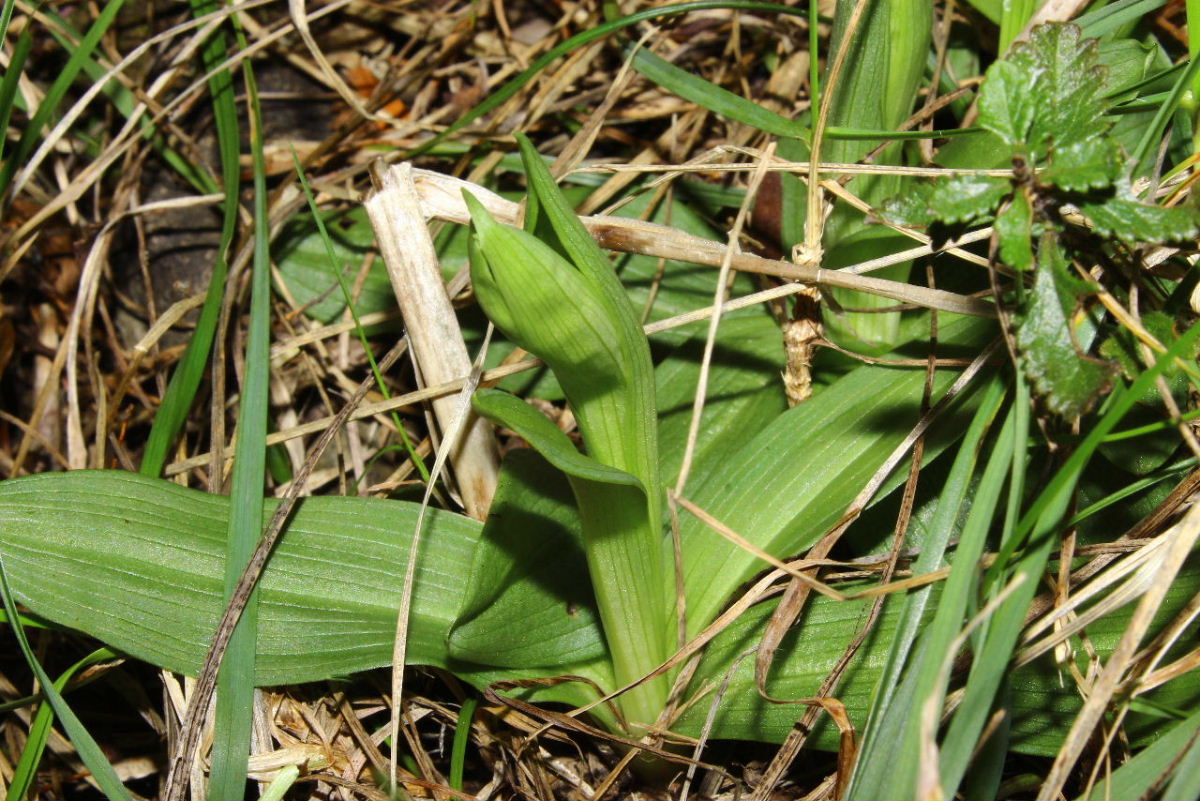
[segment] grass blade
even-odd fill
[[[0,82],[0,131],[7,131],[18,88],[18,83],[25,63],[32,48],[31,26],[26,26],[18,38],[3,78]],[[3,27],[7,28],[7,17],[11,14],[12,0],[6,4],[4,23]],[[7,143],[7,137],[0,137],[0,159],[4,154],[4,148]],[[0,33],[0,42],[4,37]]]
[[[352,295],[334,252],[332,242],[318,209],[300,159],[293,145],[292,155],[298,177],[311,213],[319,232],[329,264],[330,269],[341,291],[345,304],[351,315],[355,326],[355,331],[371,368],[378,390],[384,399],[390,399],[391,393],[382,375],[369,343]],[[393,423],[401,438],[405,452],[425,483],[429,482],[430,478],[428,469],[423,460],[419,457],[397,412],[393,411],[392,416]]]
[[[46,699],[62,723],[81,758],[106,796],[111,799],[131,799],[130,795],[117,776],[113,767],[97,744],[63,698],[52,680],[37,660],[16,614],[16,603],[11,590],[3,557],[0,555],[0,593],[13,630],[25,659],[41,685]]]
[[[68,60],[46,93],[23,132],[11,157],[6,160],[0,172],[0,199],[3,199],[13,179],[17,168],[26,162],[43,131],[104,34],[109,30],[125,0],[109,0],[76,48],[72,51]]]
[[[243,66],[251,125],[250,141],[254,176],[254,250],[252,266],[250,312],[245,356],[246,374],[241,393],[231,494],[231,511],[225,577],[226,598],[231,596],[263,532],[263,505],[270,370],[270,305],[269,214],[262,124],[256,82],[249,62]],[[258,592],[253,593],[235,629],[218,676],[209,798],[240,798],[245,792],[255,685],[254,670],[258,622]],[[239,46],[247,47],[239,28]]]
[[[994,458],[988,464],[988,487],[976,487],[971,514],[984,522],[975,528],[973,541],[967,544],[965,530],[954,562],[960,577],[957,584],[948,583],[937,605],[934,623],[922,626],[932,587],[924,587],[908,594],[903,603],[887,662],[881,675],[864,737],[864,744],[847,798],[914,797],[920,754],[923,708],[932,694],[944,694],[942,670],[948,648],[960,630],[978,557],[981,552],[1003,473],[996,474],[995,465],[1008,463]],[[954,461],[913,571],[919,575],[939,568],[967,498],[983,441],[1005,396],[1003,384],[995,377],[989,384]],[[921,648],[912,650],[920,632]]]
[[[222,231],[205,300],[194,331],[183,355],[171,378],[154,420],[139,469],[144,475],[155,476],[160,474],[170,448],[178,436],[191,408],[212,348],[228,271],[228,255],[236,232],[240,183],[240,154],[239,129],[232,78],[228,70],[221,70],[209,79],[222,172],[223,214]],[[209,70],[226,60],[225,36],[218,30],[202,49],[202,63]],[[193,15],[199,17],[216,9],[215,0],[193,0]]]
[[[36,776],[36,771],[48,741],[54,719],[54,707],[48,703],[42,703],[30,725],[28,736],[19,761],[12,773],[6,798],[10,801],[19,801],[26,798]],[[102,661],[118,658],[117,654],[106,648],[101,648],[80,660],[63,672],[54,683],[55,689],[61,693],[67,683],[80,670]]]

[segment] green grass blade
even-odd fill
[[[633,67],[645,77],[679,96],[725,117],[777,136],[797,139],[807,142],[811,140],[811,130],[808,124],[785,117],[741,96],[727,90],[699,76],[676,67],[668,61],[645,49],[638,49],[633,58]],[[835,140],[878,142],[892,140],[912,140],[938,138],[974,133],[983,129],[973,128],[901,132],[887,130],[831,126],[826,128],[825,137]]]
[[[1035,0],[1006,0],[1001,5],[999,52],[1004,53],[1031,18],[1038,4]]]
[[[463,788],[463,777],[467,747],[470,742],[470,730],[475,712],[479,704],[478,696],[471,696],[465,700],[458,714],[451,747],[451,761],[448,779],[451,788],[460,792]]]
[[[211,352],[228,272],[228,256],[236,232],[240,183],[240,135],[233,83],[229,70],[220,70],[209,79],[222,172],[223,214],[222,231],[206,296],[195,328],[184,353],[171,378],[154,420],[139,469],[145,476],[160,475],[170,449],[178,436],[192,406]],[[202,62],[208,71],[225,61],[227,52],[223,33],[217,30],[202,49]],[[216,9],[215,0],[193,0],[193,16],[201,16]]]
[[[1173,115],[1180,105],[1185,95],[1189,91],[1200,76],[1200,59],[1191,58],[1186,69],[1179,74],[1168,98],[1162,103],[1150,124],[1146,128],[1131,157],[1130,162],[1135,169],[1146,163],[1161,139]]]
[[[167,164],[201,193],[210,194],[218,191],[217,185],[204,166],[185,159],[177,152],[166,146],[164,139],[156,133],[152,120],[145,112],[139,118],[145,121],[142,127],[142,136],[148,140]],[[135,94],[127,87],[110,76],[108,70],[93,58],[89,57],[83,62],[82,72],[94,82],[107,81],[103,90],[115,109],[128,119],[133,115],[137,102]],[[67,19],[45,8],[42,13],[55,24],[48,27],[49,32],[66,51],[74,50],[81,38]]]
[[[1101,38],[1125,26],[1132,26],[1152,12],[1166,4],[1166,0],[1120,0],[1112,3],[1104,4],[1079,17],[1075,22],[1079,25],[1084,36]]]
[[[5,162],[0,172],[0,198],[4,197],[11,183],[17,168],[25,163],[41,136],[43,131],[104,34],[109,30],[125,0],[109,0],[83,38],[76,49],[72,50],[67,62],[55,78],[23,132],[12,155]]]
[[[0,41],[3,41],[7,36],[8,29],[15,6],[15,0],[5,0],[2,9],[0,9]]]
[[[1186,752],[1175,767],[1174,775],[1162,798],[1175,799],[1182,801],[1196,801],[1200,796],[1200,739],[1194,736]]]
[[[8,801],[21,801],[26,798],[36,776],[36,772],[49,737],[54,719],[54,707],[48,703],[42,703],[30,725],[28,736],[19,761],[12,773],[6,797]],[[55,689],[60,693],[73,676],[80,670],[100,662],[117,658],[117,654],[105,647],[91,653],[64,671],[54,683]]]
[[[113,767],[97,744],[63,698],[50,677],[38,662],[22,627],[16,617],[16,604],[9,581],[5,559],[0,555],[0,593],[12,627],[26,661],[41,685],[47,702],[61,721],[77,752],[103,792],[109,799],[131,799],[130,795],[117,776]]]
[[[710,82],[699,76],[681,69],[644,48],[638,48],[634,56],[632,66],[645,77],[682,98],[695,103],[725,117],[777,136],[800,139],[808,141],[811,135],[809,126],[781,115]]]
[[[976,532],[974,543],[955,557],[963,585],[953,594],[948,584],[938,604],[934,624],[922,627],[932,587],[923,587],[906,595],[865,730],[863,748],[848,794],[849,798],[902,798],[915,796],[916,769],[920,761],[921,714],[928,696],[945,688],[940,680],[945,653],[960,628],[975,565],[986,534],[986,524]],[[970,490],[980,448],[1005,394],[1002,382],[994,377],[987,387],[949,473],[913,571],[919,575],[939,568]],[[920,649],[913,651],[919,632],[923,635]],[[987,502],[980,489],[976,491],[976,501]]]
[[[225,572],[225,594],[230,597],[263,532],[263,499],[266,471],[266,444],[270,370],[270,296],[269,215],[262,122],[256,83],[248,61],[243,67],[251,125],[250,143],[254,176],[254,250],[252,266],[250,310],[245,357],[246,371],[241,393],[232,481],[228,555]],[[252,593],[234,631],[218,675],[209,798],[240,798],[245,791],[253,708],[255,659],[258,624],[258,592]],[[247,47],[242,31],[238,28],[239,47]]]
[[[961,775],[955,777],[951,771],[964,771],[976,742],[991,711],[995,693],[1006,676],[1005,667],[1010,659],[1024,623],[1024,618],[1056,541],[1053,535],[1066,512],[1080,474],[1100,443],[1151,387],[1156,379],[1175,359],[1191,351],[1200,335],[1200,324],[1195,324],[1185,333],[1126,389],[1117,393],[1104,415],[1056,473],[1009,536],[1004,539],[996,562],[988,572],[989,593],[999,592],[1000,585],[1020,576],[1023,584],[1010,594],[992,618],[976,654],[961,703],[947,731],[942,751],[943,778],[955,786]],[[1013,554],[1022,544],[1026,550],[1014,561]]]
[[[19,79],[33,44],[31,26],[26,26],[19,37],[10,58],[10,62],[0,83],[0,131],[7,131],[17,92]],[[7,137],[0,137],[0,159],[3,158]],[[11,1],[5,9],[6,14],[11,14]],[[7,18],[4,25],[7,27]],[[0,36],[2,42],[4,36]]]

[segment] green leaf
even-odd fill
[[[937,182],[928,201],[934,216],[945,223],[970,223],[987,218],[1003,198],[1011,192],[1011,183],[1005,179],[982,176],[961,175]]]
[[[994,224],[999,246],[999,252],[1001,261],[1021,273],[1033,268],[1034,258],[1032,247],[1032,207],[1028,195],[1023,192],[1017,192],[1008,205],[997,214]]]
[[[1107,388],[1112,371],[1108,364],[1097,361],[1082,351],[1080,343],[1082,323],[1075,320],[1082,299],[1093,292],[1092,285],[1072,276],[1056,239],[1048,235],[1042,238],[1039,249],[1040,264],[1035,279],[1027,309],[1015,316],[1016,339],[1024,369],[1036,393],[1042,397],[1051,411],[1072,419],[1086,412],[1098,395]]]
[[[194,676],[198,673],[223,608],[222,581],[230,498],[205,494],[170,482],[118,471],[75,471],[28,476],[0,483],[0,546],[17,598],[40,616],[85,632],[126,653],[160,667]],[[260,686],[320,680],[390,664],[395,624],[411,534],[419,508],[415,503],[355,498],[309,498],[301,501],[260,582],[259,633],[254,682]],[[418,569],[409,649],[412,663],[448,667],[445,634],[463,603],[465,576],[481,526],[468,518],[431,509],[426,517],[427,537]],[[278,502],[263,501],[264,517],[269,518]]]
[[[485,389],[477,392],[472,401],[477,412],[497,424],[511,428],[557,468],[567,474],[579,508],[588,567],[618,682],[627,683],[639,679],[666,659],[666,587],[663,582],[666,540],[659,534],[659,517],[650,518],[643,482],[627,472],[580,453],[563,432],[532,406],[505,392]],[[628,694],[630,713],[643,723],[651,722],[665,700],[665,687],[649,681]],[[653,700],[661,706],[651,711]]]
[[[720,738],[780,742],[792,732],[799,715],[795,705],[770,703],[756,690],[752,658],[743,660],[730,677],[730,668],[744,651],[757,645],[777,603],[770,601],[750,608],[708,646],[691,686],[730,681],[717,709],[712,730]],[[802,622],[784,637],[766,690],[773,698],[804,699],[815,695],[861,626],[871,600],[836,601],[819,595],[811,599]],[[1010,674],[1013,705],[1010,750],[1053,757],[1081,704],[1074,686],[1061,683],[1059,669],[1049,654]],[[835,696],[846,705],[851,721],[861,726],[886,648],[895,631],[901,604],[887,603],[871,637],[851,662]],[[1088,626],[1088,637],[1102,658],[1115,646],[1129,621],[1128,606]],[[1200,704],[1200,684],[1194,672],[1158,688],[1152,696],[1158,703],[1188,709]],[[1200,573],[1193,569],[1180,573],[1156,619],[1164,625],[1200,588]],[[1162,735],[1162,719],[1132,712],[1126,719],[1125,731],[1136,746],[1146,745]],[[711,705],[711,695],[689,708],[672,730],[693,737],[702,730]],[[818,748],[837,749],[839,737],[837,729],[824,717],[814,728],[812,741]],[[930,616],[939,604],[942,583],[934,585],[929,606]],[[977,739],[970,738],[961,745],[968,755],[973,752]],[[1111,798],[1135,798],[1113,794]]]
[[[1011,58],[1033,78],[1027,88],[1039,108],[1031,124],[1029,143],[1038,149],[1051,141],[1058,146],[1093,137],[1106,128],[1101,119],[1107,109],[1107,102],[1104,98],[1106,71],[1099,61],[1097,42],[1093,39],[1082,39],[1079,28],[1072,24],[1050,24],[1036,26],[1027,42],[1016,45]]]
[[[979,125],[998,135],[1007,144],[1015,146],[1023,145],[1027,142],[1034,118],[1038,110],[1035,98],[1030,89],[1032,77],[1019,64],[1009,60],[995,62],[989,69],[979,95]]]
[[[979,575],[978,564],[1008,467],[1011,448],[1006,452],[1002,443],[993,452],[984,480],[972,487],[982,443],[1006,394],[1002,381],[993,376],[960,447],[945,484],[937,499],[936,509],[920,545],[921,553],[913,567],[914,574],[928,573],[942,566],[952,535],[960,535],[951,575],[938,600],[933,619],[922,624],[933,591],[929,586],[906,593],[896,629],[890,640],[891,650],[877,684],[860,755],[848,798],[916,797],[925,707],[943,705],[958,636],[968,614],[969,601],[974,598]],[[959,532],[957,524],[965,507],[969,506],[974,525]],[[1005,426],[1009,442],[1013,436],[1009,426]]]
[[[1100,64],[1095,40],[1081,40],[1079,27],[1069,24],[1043,24],[1033,30],[1028,41],[1016,44],[1007,58],[992,65],[980,93],[980,124],[999,135],[1009,144],[1025,146],[1036,154],[1044,153],[1051,142],[1058,146],[1094,137],[1106,127],[1101,119],[1106,110],[1104,69]]]
[[[1080,140],[1061,146],[1056,145],[1051,149],[1049,166],[1038,173],[1038,181],[1069,192],[1079,192],[1111,186],[1121,176],[1123,160],[1119,145],[1114,139],[1106,136]]]
[[[880,204],[879,211],[884,220],[899,225],[926,229],[938,219],[931,206],[931,199],[936,183],[931,181],[905,183],[903,192],[886,199]]]
[[[766,314],[749,316],[722,318],[708,376],[706,401],[692,457],[690,482],[702,482],[710,473],[724,471],[730,455],[788,408],[779,376],[786,363],[780,329]],[[670,353],[655,369],[657,403],[659,410],[660,475],[664,484],[674,484],[678,476],[689,431],[705,336],[700,333]]]
[[[608,658],[580,538],[580,524],[569,486],[561,473],[530,448],[511,451],[505,458],[495,496],[472,565],[464,607],[449,635],[448,644],[452,658],[505,668],[556,667],[566,662]]]
[[[679,68],[645,48],[638,48],[633,56],[632,67],[650,80],[660,85],[682,98],[689,100],[722,116],[749,126],[759,131],[783,137],[808,139],[810,134],[808,126],[787,118],[710,82],[699,76]]]
[[[1186,241],[1195,237],[1197,232],[1197,220],[1195,210],[1183,207],[1170,208],[1141,202],[1125,187],[1121,187],[1115,196],[1100,202],[1081,202],[1078,209],[1092,224],[1098,233],[1119,239],[1128,244],[1143,242],[1165,243]]]
[[[313,226],[311,216],[304,212],[286,224],[275,245],[279,273],[292,297],[304,307],[307,315],[324,323],[334,322],[345,310],[345,301],[338,288],[336,278],[330,275],[330,261],[322,233]],[[325,223],[337,268],[343,271],[348,283],[354,285],[360,268],[374,244],[374,237],[363,207],[358,207],[342,212],[325,215]],[[364,280],[357,298],[356,308],[361,315],[397,308],[395,297],[382,260],[376,259]]]
[[[728,454],[726,465],[689,491],[689,500],[779,559],[804,551],[837,520],[864,485],[917,422],[924,379],[922,370],[864,365],[852,371],[801,404],[780,415],[753,438]],[[711,621],[738,587],[765,566],[758,558],[718,535],[688,515],[681,522],[689,633],[694,634]],[[941,348],[976,349],[994,335],[994,322],[961,319],[941,328]],[[927,439],[926,459],[933,459],[961,434],[963,417],[972,413],[969,402],[956,406]],[[951,371],[938,371],[933,396],[938,397],[955,377]]]
[[[36,778],[38,765],[41,759],[50,736],[55,717],[54,703],[41,703],[29,728],[29,733],[18,763],[13,770],[10,780],[7,799],[23,799],[27,797],[33,782]],[[54,688],[61,694],[65,686],[80,670],[98,663],[118,658],[117,654],[106,648],[101,648],[84,657],[66,670],[54,682]]]

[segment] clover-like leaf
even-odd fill
[[[1062,146],[1056,145],[1051,149],[1049,166],[1038,173],[1039,183],[1051,185],[1070,192],[1079,192],[1111,186],[1120,177],[1122,169],[1122,155],[1118,143],[1112,138],[1103,136],[1079,140]]]
[[[929,199],[929,205],[940,220],[949,224],[974,222],[989,216],[1004,197],[1011,192],[1011,183],[1003,179],[984,176],[960,175],[937,183]]]
[[[979,95],[979,124],[997,135],[1009,145],[1021,145],[1026,144],[1037,108],[1034,94],[1029,90],[1034,76],[1022,66],[1012,61],[1002,60],[995,63],[988,69],[985,81]]]
[[[1048,234],[1039,243],[1040,264],[1035,277],[1032,294],[1026,309],[1016,317],[1016,339],[1026,373],[1034,389],[1051,411],[1071,419],[1086,412],[1098,395],[1107,388],[1112,370],[1110,366],[1087,355],[1078,342],[1083,326],[1074,320],[1082,298],[1093,292],[1093,286],[1069,274],[1067,261],[1055,237]]]
[[[1071,24],[1045,24],[1034,29],[1028,41],[1015,45],[1010,56],[989,68],[980,96],[980,124],[998,135],[1010,144],[1024,146],[1038,157],[1043,156],[1051,142],[1059,146],[1094,137],[1105,128],[1102,117],[1106,110],[1104,68],[1100,63],[1095,39],[1081,40],[1080,28]]]
[[[1114,237],[1128,244],[1140,242],[1178,242],[1195,238],[1197,231],[1197,219],[1194,210],[1182,207],[1170,208],[1143,202],[1134,196],[1128,187],[1122,187],[1113,196],[1101,201],[1079,203],[1078,209],[1092,224],[1095,230],[1102,235]]]

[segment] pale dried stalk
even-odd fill
[[[409,164],[405,163],[384,169],[372,169],[378,189],[364,204],[377,239],[402,315],[420,374],[426,384],[439,385],[471,373],[471,364],[456,316],[445,287],[434,245],[423,217]],[[490,424],[474,415],[466,423],[460,443],[449,456],[467,514],[481,521],[486,517],[496,486],[499,458]],[[443,396],[432,401],[440,430],[447,432],[458,413],[456,398]]]
[[[995,317],[995,307],[989,302],[944,291],[860,275],[738,253],[732,256],[732,266],[735,270],[771,275],[781,278],[820,286],[853,289],[924,307],[981,317]],[[598,215],[580,218],[583,224],[602,246],[611,250],[665,258],[720,268],[725,255],[724,244],[688,234],[675,228],[645,221]],[[422,210],[426,216],[461,224],[469,224],[469,215],[461,195],[463,188],[471,191],[498,221],[514,225],[518,218],[518,205],[476,185],[449,176],[417,169],[413,175]]]

